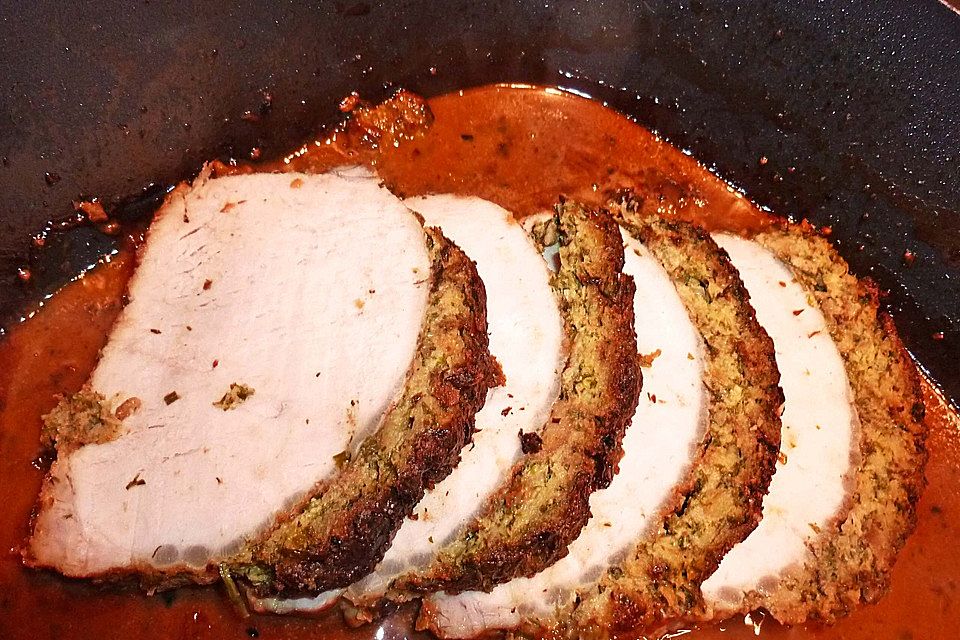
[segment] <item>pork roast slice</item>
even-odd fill
[[[753,239],[785,264],[810,301],[819,309],[844,365],[859,428],[855,431],[854,454],[848,498],[819,531],[806,540],[808,555],[785,569],[774,584],[761,584],[745,596],[740,610],[763,606],[782,622],[799,623],[809,619],[831,622],[864,602],[874,602],[886,592],[894,561],[916,522],[916,505],[924,485],[923,470],[926,462],[924,412],[917,370],[898,337],[890,317],[879,309],[877,290],[869,280],[858,280],[828,241],[807,226],[787,225],[758,235]],[[821,386],[816,402],[823,403],[828,390]],[[729,610],[715,599],[719,613]],[[800,411],[813,411],[809,402]],[[843,429],[842,416],[835,427]]]
[[[369,173],[353,170],[322,175],[256,174],[210,179],[205,175],[171,193],[150,227],[128,292],[129,302],[119,317],[85,392],[64,401],[48,418],[49,436],[59,452],[42,489],[38,515],[24,555],[26,563],[81,578],[136,573],[149,582],[215,579],[217,564],[272,527],[279,516],[297,509],[376,428],[402,389],[415,354],[431,287],[431,263],[420,222]]]
[[[426,567],[400,577],[392,586],[399,592],[426,592],[446,589],[458,591],[490,588],[515,577],[532,575],[562,558],[589,518],[589,495],[610,482],[621,454],[621,439],[638,400],[640,377],[633,324],[633,279],[623,273],[623,248],[617,226],[607,214],[569,202],[558,205],[555,220],[559,236],[559,269],[553,278],[571,347],[560,378],[560,393],[548,419],[501,484],[473,518]]]
[[[715,234],[714,239],[729,254],[747,288],[759,322],[773,338],[785,399],[779,461],[767,495],[763,498],[763,518],[755,531],[725,555],[718,569],[701,587],[710,617],[727,615],[763,605],[763,594],[776,590],[782,575],[803,565],[808,560],[808,546],[835,523],[848,501],[856,461],[857,417],[843,362],[818,307],[786,266],[759,243],[726,234]]]
[[[388,410],[379,429],[343,461],[343,470],[317,490],[303,508],[227,563],[228,571],[246,578],[257,595],[336,597],[329,591],[346,586],[373,570],[390,544],[390,540],[428,488],[443,480],[459,460],[461,448],[473,435],[475,415],[483,405],[489,387],[502,382],[502,372],[489,354],[484,289],[473,262],[437,229],[428,226],[426,233],[432,268],[430,294],[414,360],[400,397]]]
[[[393,579],[409,571],[425,567],[445,545],[471,520],[522,454],[522,433],[535,438],[559,393],[559,375],[565,359],[563,322],[550,281],[550,272],[531,239],[508,211],[482,199],[442,195],[407,199],[406,204],[424,217],[425,224],[438,227],[473,259],[486,288],[490,349],[502,367],[506,385],[493,389],[477,417],[477,431],[470,446],[462,452],[460,463],[450,476],[428,492],[399,531],[377,570],[347,590],[346,597],[354,604],[360,617],[383,597]]]
[[[609,487],[593,494],[590,499],[591,519],[569,549],[568,555],[532,578],[519,578],[496,587],[489,593],[474,591],[456,595],[434,594],[424,600],[420,622],[443,638],[470,638],[489,630],[522,628],[536,622],[552,627],[555,611],[569,609],[578,591],[596,581],[604,571],[624,557],[642,535],[650,535],[665,507],[670,506],[677,486],[686,475],[703,435],[706,417],[706,393],[702,382],[704,355],[702,341],[666,271],[644,246],[629,234],[622,231],[625,248],[624,271],[638,282],[633,304],[640,361],[643,368],[643,393],[623,440],[624,455]]]

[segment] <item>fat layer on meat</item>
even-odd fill
[[[716,572],[702,584],[701,589],[710,615],[728,615],[762,602],[762,594],[777,585],[783,573],[809,560],[808,546],[835,520],[848,498],[852,469],[856,457],[857,417],[843,362],[820,311],[789,269],[770,252],[754,241],[719,233],[713,237],[730,256],[750,295],[758,320],[773,340],[785,398],[779,461],[768,492],[763,501],[763,517],[757,529],[725,555]]]
[[[339,588],[325,591],[317,595],[311,595],[299,597],[270,596],[266,597],[258,597],[253,590],[246,590],[246,600],[249,608],[257,613],[279,615],[297,614],[302,615],[317,615],[327,610],[338,602],[345,589]]]
[[[61,450],[43,487],[38,517],[24,557],[28,563],[80,577],[129,572],[189,575],[193,580],[212,577],[212,565],[270,526],[279,514],[296,506],[315,486],[336,471],[339,460],[375,428],[402,385],[413,357],[427,299],[431,267],[419,221],[370,174],[354,170],[343,174],[258,174],[199,180],[176,189],[156,215],[139,256],[139,266],[129,285],[129,303],[120,315],[88,386],[112,408],[136,397],[115,440]]]
[[[624,271],[638,283],[633,303],[638,349],[644,372],[644,389],[635,413],[623,439],[624,454],[610,486],[593,494],[590,500],[591,520],[571,545],[565,558],[531,578],[519,578],[498,586],[488,593],[475,591],[452,595],[438,593],[424,599],[420,623],[444,638],[470,638],[492,629],[513,629],[535,620],[549,626],[554,612],[568,608],[580,587],[595,581],[657,523],[662,510],[672,499],[676,486],[686,474],[703,432],[706,399],[702,383],[703,363],[701,339],[663,266],[634,238],[623,231],[625,247]]]

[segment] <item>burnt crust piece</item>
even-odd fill
[[[561,559],[590,517],[589,498],[592,492],[608,485],[622,454],[621,441],[639,397],[641,378],[636,356],[636,337],[633,326],[633,301],[635,286],[631,277],[622,273],[623,249],[617,225],[607,214],[564,202],[556,208],[560,266],[554,281],[569,340],[569,357],[561,374],[560,395],[540,433],[540,447],[524,456],[511,471],[503,485],[492,495],[473,522],[438,554],[437,559],[423,571],[400,578],[394,586],[395,593],[484,590],[517,577],[530,576]]]
[[[707,391],[709,417],[707,430],[693,459],[689,475],[677,489],[674,507],[668,510],[659,528],[644,540],[618,565],[611,568],[594,586],[580,594],[580,602],[572,616],[572,627],[577,634],[610,635],[649,626],[689,613],[699,604],[699,584],[714,571],[725,553],[754,529],[761,518],[762,501],[775,468],[780,439],[779,411],[783,401],[773,343],[757,321],[748,294],[726,253],[701,229],[687,223],[643,215],[640,202],[631,193],[623,193],[609,206],[627,230],[640,240],[664,266],[704,343],[705,360],[704,381]]]
[[[779,229],[760,234],[753,238],[787,264],[821,309],[830,332],[843,359],[860,424],[859,463],[854,473],[855,488],[847,511],[811,545],[808,564],[782,579],[775,590],[765,596],[751,594],[749,607],[765,606],[780,622],[799,623],[809,619],[832,622],[863,602],[876,602],[888,589],[889,575],[897,554],[916,525],[916,505],[925,484],[923,469],[926,463],[924,409],[917,371],[900,340],[890,317],[879,309],[877,288],[870,282],[858,280],[828,241],[808,226],[784,225]]]
[[[337,476],[322,487],[296,515],[284,521],[226,565],[231,575],[244,578],[258,596],[308,594],[344,587],[370,572],[382,558],[395,532],[427,490],[446,476],[459,461],[460,450],[472,437],[475,413],[482,407],[488,389],[502,382],[502,374],[488,350],[485,290],[472,261],[437,229],[427,228],[425,237],[432,264],[432,284],[417,351],[401,396],[389,410],[377,432],[363,443]]]

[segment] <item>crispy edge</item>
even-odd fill
[[[762,501],[775,468],[780,441],[780,411],[783,401],[773,343],[757,321],[748,294],[727,254],[699,226],[642,215],[639,202],[631,193],[621,194],[610,206],[626,228],[646,245],[667,271],[704,342],[706,358],[704,380],[708,395],[709,424],[687,477],[676,490],[676,502],[653,535],[640,541],[634,551],[617,566],[610,569],[590,590],[580,593],[566,630],[578,636],[607,636],[654,625],[688,613],[699,605],[699,584],[714,571],[725,553],[754,529],[762,516]]]
[[[232,574],[245,577],[257,595],[315,593],[348,585],[372,570],[385,552],[396,531],[428,489],[445,477],[458,462],[461,448],[472,438],[475,414],[482,407],[488,389],[502,382],[502,374],[488,350],[485,290],[472,261],[437,229],[427,228],[426,237],[433,267],[431,289],[418,348],[400,399],[390,408],[377,432],[366,440],[340,474],[321,488],[300,513],[281,523],[265,537],[227,563]]]
[[[486,590],[516,577],[532,575],[561,559],[590,517],[589,498],[593,491],[608,486],[622,454],[621,440],[638,402],[642,376],[637,362],[633,312],[634,281],[623,272],[623,248],[617,225],[606,213],[587,209],[575,203],[560,203],[555,215],[560,243],[560,267],[554,281],[570,345],[569,356],[561,376],[561,393],[540,433],[543,447],[524,456],[514,467],[505,483],[488,499],[479,515],[441,552],[429,568],[397,579],[394,592],[416,592]]]
[[[924,409],[917,370],[899,339],[891,318],[879,308],[878,289],[868,280],[858,280],[830,243],[807,226],[783,224],[780,229],[758,234],[754,239],[787,264],[824,314],[830,332],[844,360],[860,423],[859,438],[860,461],[854,473],[855,489],[847,510],[810,545],[811,560],[783,578],[776,589],[766,596],[750,594],[747,608],[766,607],[780,622],[799,623],[811,618],[831,623],[861,603],[876,602],[886,591],[895,557],[916,525],[916,506],[925,484],[924,469],[926,463]]]

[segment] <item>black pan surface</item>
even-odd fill
[[[113,239],[87,227],[50,235],[43,251],[32,249],[29,236],[72,213],[71,200],[98,195],[129,218],[145,217],[166,186],[193,173],[211,157],[247,157],[255,146],[267,157],[281,153],[337,117],[337,99],[353,90],[375,100],[401,85],[428,95],[479,84],[507,81],[562,85],[604,100],[693,154],[771,211],[833,227],[833,239],[858,275],[869,275],[890,293],[887,301],[910,349],[955,402],[960,398],[960,65],[960,15],[935,0],[852,2],[528,2],[201,2],[197,0],[68,2],[35,1],[0,6],[0,318],[9,327],[42,297],[111,249]],[[27,284],[16,273],[26,265],[33,275]]]

